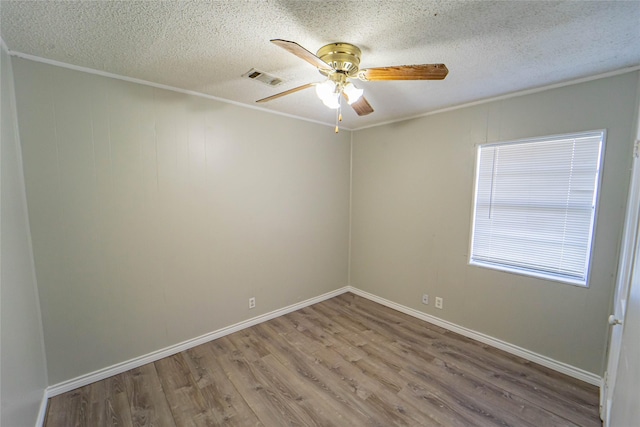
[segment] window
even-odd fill
[[[587,286],[594,228],[599,178],[605,131],[596,131],[550,137],[479,145],[477,153],[476,177],[470,264]]]

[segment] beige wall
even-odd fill
[[[44,329],[50,384],[55,384],[180,342],[256,316],[347,285],[348,247],[350,132],[334,134],[332,128],[205,99],[15,58],[14,67],[29,210]],[[248,297],[257,298],[257,308],[248,310]]]
[[[632,149],[636,87],[639,76],[636,72],[474,106],[356,132],[353,138],[353,157],[351,285],[377,295],[599,375],[603,373],[609,309],[616,270],[617,255],[627,192]],[[603,128],[608,129],[605,161],[590,286],[586,288],[515,275],[468,265],[470,224],[476,144]],[[436,310],[433,305],[425,306],[420,303],[422,293],[444,297],[444,310]]]
[[[19,118],[32,237],[44,328],[50,385],[67,380],[347,285],[349,218],[349,131],[334,135],[330,128],[202,98],[83,73],[21,59],[14,59]],[[351,285],[583,369],[602,374],[609,308],[628,181],[637,72],[354,132],[353,149]],[[609,130],[591,284],[589,289],[467,266],[475,149],[478,143],[602,128]],[[419,304],[424,292],[445,298],[445,310]],[[246,299],[255,295],[258,308],[248,311]]]
[[[34,426],[47,382],[44,347],[32,255],[30,246],[24,182],[16,122],[15,103],[13,97],[13,82],[10,57],[0,47],[0,76],[1,80],[0,95],[1,100],[0,111],[1,120],[0,125],[0,287],[0,340],[1,388],[0,397],[1,407],[0,426]]]

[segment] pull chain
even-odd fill
[[[336,111],[336,120],[335,133],[338,133],[339,131],[339,124],[342,120],[341,107],[341,97],[339,97],[338,100],[339,106],[337,110]]]

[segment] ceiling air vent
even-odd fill
[[[252,68],[246,73],[241,76],[254,80],[259,81],[267,85],[272,86],[277,86],[282,83],[281,79],[274,76]]]

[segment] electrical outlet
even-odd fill
[[[443,298],[441,297],[436,297],[435,300],[435,307],[438,309],[443,309]]]
[[[422,297],[422,304],[428,305],[429,303],[429,298],[428,294],[423,294]]]
[[[251,309],[255,308],[256,304],[256,300],[255,297],[251,297],[250,299],[249,297],[249,309]]]

